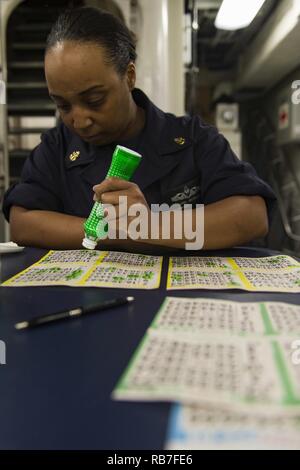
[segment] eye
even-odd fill
[[[101,106],[103,103],[104,105],[105,100],[103,97],[102,99],[95,101],[93,101],[87,102],[87,105],[92,108],[97,108]]]

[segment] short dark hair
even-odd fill
[[[60,15],[53,26],[47,38],[45,54],[57,44],[66,41],[73,41],[81,43],[93,43],[101,46],[105,48],[107,62],[113,65],[119,74],[124,75],[130,62],[135,62],[137,56],[136,51],[136,43],[134,35],[120,19],[113,15],[103,10],[92,7],[81,7],[70,10],[67,10]]]

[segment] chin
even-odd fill
[[[89,143],[93,143],[91,144],[101,146],[109,145],[112,141],[108,139],[100,138],[98,138],[93,141]]]
[[[105,145],[109,143],[109,139],[108,139],[104,137],[98,136],[94,138],[90,138],[82,139],[86,142],[90,144],[97,145]]]

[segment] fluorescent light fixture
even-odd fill
[[[219,29],[230,30],[235,30],[247,27],[252,21],[255,17],[265,1],[266,0],[223,0],[215,21],[215,27]]]

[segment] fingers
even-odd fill
[[[128,207],[126,203],[122,203],[117,205],[107,204],[103,204],[104,210],[104,215],[107,222],[111,220],[117,220],[128,215]]]
[[[117,178],[111,177],[107,179],[106,179],[98,185],[96,185],[93,187],[97,200],[102,201],[102,196],[104,193],[118,191],[123,192],[131,188],[135,188],[137,185],[134,183],[124,180]]]
[[[109,204],[113,205],[117,205],[127,200],[132,199],[132,196],[130,191],[126,190],[122,191],[112,191],[106,192],[101,194],[101,203],[109,205]]]
[[[127,199],[128,206],[145,199],[139,188],[135,183],[130,182],[116,178],[111,178],[104,181],[100,184],[93,187],[95,192],[94,199],[105,204],[119,205],[122,201],[123,198]]]
[[[116,225],[116,229],[120,234],[122,230],[127,231],[128,224],[134,215],[133,213],[129,213],[130,209],[135,208],[135,206],[141,205],[146,212],[149,210],[146,199],[138,186],[134,183],[116,178],[110,178],[97,185],[92,188],[95,192],[94,199],[102,203],[104,210],[104,216],[107,223],[112,222]]]

